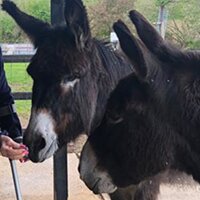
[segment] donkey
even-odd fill
[[[61,147],[77,137],[80,133],[84,132],[88,133],[94,129],[100,122],[104,113],[108,97],[119,81],[121,79],[131,73],[134,69],[124,56],[112,50],[99,40],[92,38],[88,21],[86,10],[81,0],[66,0],[64,9],[66,24],[62,26],[58,26],[54,27],[21,11],[13,2],[7,0],[3,0],[2,7],[16,22],[31,40],[37,50],[30,63],[27,69],[28,74],[32,77],[33,81],[32,96],[32,106],[30,120],[24,136],[24,142],[28,147],[30,152],[29,157],[34,162],[41,162],[50,157]],[[147,183],[139,186],[139,193],[143,194],[145,199],[149,199],[153,200],[158,191],[157,187],[159,180],[157,179],[150,185]],[[126,190],[120,189],[111,195],[112,199],[117,200],[128,199]],[[145,197],[146,193],[153,198]]]
[[[199,144],[200,138],[199,134],[200,124],[199,120],[200,116],[200,87],[199,83],[200,75],[200,54],[196,52],[186,51],[180,50],[165,42],[157,32],[143,16],[136,11],[130,11],[130,17],[136,28],[140,39],[133,36],[125,24],[121,21],[114,23],[114,29],[120,40],[121,47],[132,63],[135,66],[136,72],[121,80],[109,98],[105,114],[100,125],[91,133],[83,149],[79,168],[81,179],[85,182],[88,187],[96,193],[104,193],[105,184],[107,187],[106,192],[113,192],[116,187],[126,187],[131,184],[138,184],[154,176],[171,169],[179,170],[193,176],[194,179],[200,183],[200,148]]]
[[[109,94],[113,90],[120,79],[131,73],[134,69],[132,65],[128,63],[124,57],[118,54],[107,47],[101,42],[91,37],[86,10],[80,0],[67,0],[65,6],[65,12],[66,26],[58,26],[54,27],[20,11],[13,2],[5,0],[1,7],[10,14],[21,28],[29,37],[37,50],[30,63],[27,69],[28,74],[32,77],[33,81],[32,96],[32,106],[30,120],[24,136],[24,143],[29,147],[30,155],[30,159],[34,162],[41,162],[54,154],[58,148],[64,145],[77,137],[80,133],[84,132],[89,133],[101,120]]]

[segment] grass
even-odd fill
[[[12,89],[12,92],[27,92],[31,91],[32,84],[32,80],[30,76],[28,75],[26,71],[27,63],[6,63],[5,66],[5,70],[7,79],[9,84]]]
[[[32,80],[26,71],[27,63],[6,63],[5,66],[5,70],[7,79],[10,87],[11,87],[13,93],[14,92],[30,92],[32,87]],[[15,101],[18,114],[22,123],[23,127],[27,126],[26,125],[30,114],[31,102],[30,100],[19,100]]]

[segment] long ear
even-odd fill
[[[164,61],[175,61],[177,56],[182,52],[180,51],[174,47],[171,46],[166,43],[154,27],[138,12],[134,10],[132,11],[130,11],[129,15],[131,20],[134,24],[136,28],[138,34],[140,38],[149,50],[160,59]]]
[[[21,28],[29,37],[32,41],[35,46],[37,47],[39,41],[44,34],[50,27],[50,25],[49,24],[44,22],[29,15],[28,15],[20,10],[14,3],[8,0],[3,0],[2,5],[2,9],[6,11],[16,22]]]
[[[144,77],[146,76],[147,72],[147,70],[145,60],[143,54],[144,56],[144,51],[142,50],[142,46],[139,40],[134,37],[131,33],[127,26],[120,20],[117,21],[119,22],[114,23],[113,28],[117,35],[119,39],[121,48],[125,53],[133,64],[139,76]]]
[[[77,47],[82,48],[86,45],[88,41],[91,37],[91,33],[90,31],[88,19],[86,10],[81,0],[65,0],[65,18],[67,26],[72,30],[75,36]]]

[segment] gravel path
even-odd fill
[[[18,171],[20,179],[21,187],[23,195],[23,200],[53,200],[53,168],[52,159],[50,159],[40,164],[34,164],[30,162],[23,164],[17,162]],[[159,200],[200,200],[200,186],[194,182],[191,178],[185,176],[176,178],[177,182],[172,184],[165,184],[161,185],[161,193],[159,196]],[[78,160],[75,154],[68,154],[69,164],[69,200],[99,200],[100,198],[87,189],[85,185],[80,181],[79,176],[77,170]],[[15,195],[11,175],[9,163],[7,159],[0,157],[0,200],[15,200]]]

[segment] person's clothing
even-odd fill
[[[14,102],[13,98],[11,94],[11,90],[9,86],[8,85],[5,74],[1,47],[0,48],[0,109],[8,106],[9,107],[11,108],[14,103]],[[7,131],[10,137],[12,138],[16,138],[22,135],[22,130],[20,122],[18,117],[16,113],[10,112],[10,113],[4,116],[0,116],[0,127],[2,131]]]
[[[5,131],[1,131],[0,129],[0,149],[2,145],[2,143],[1,136],[5,134]]]

